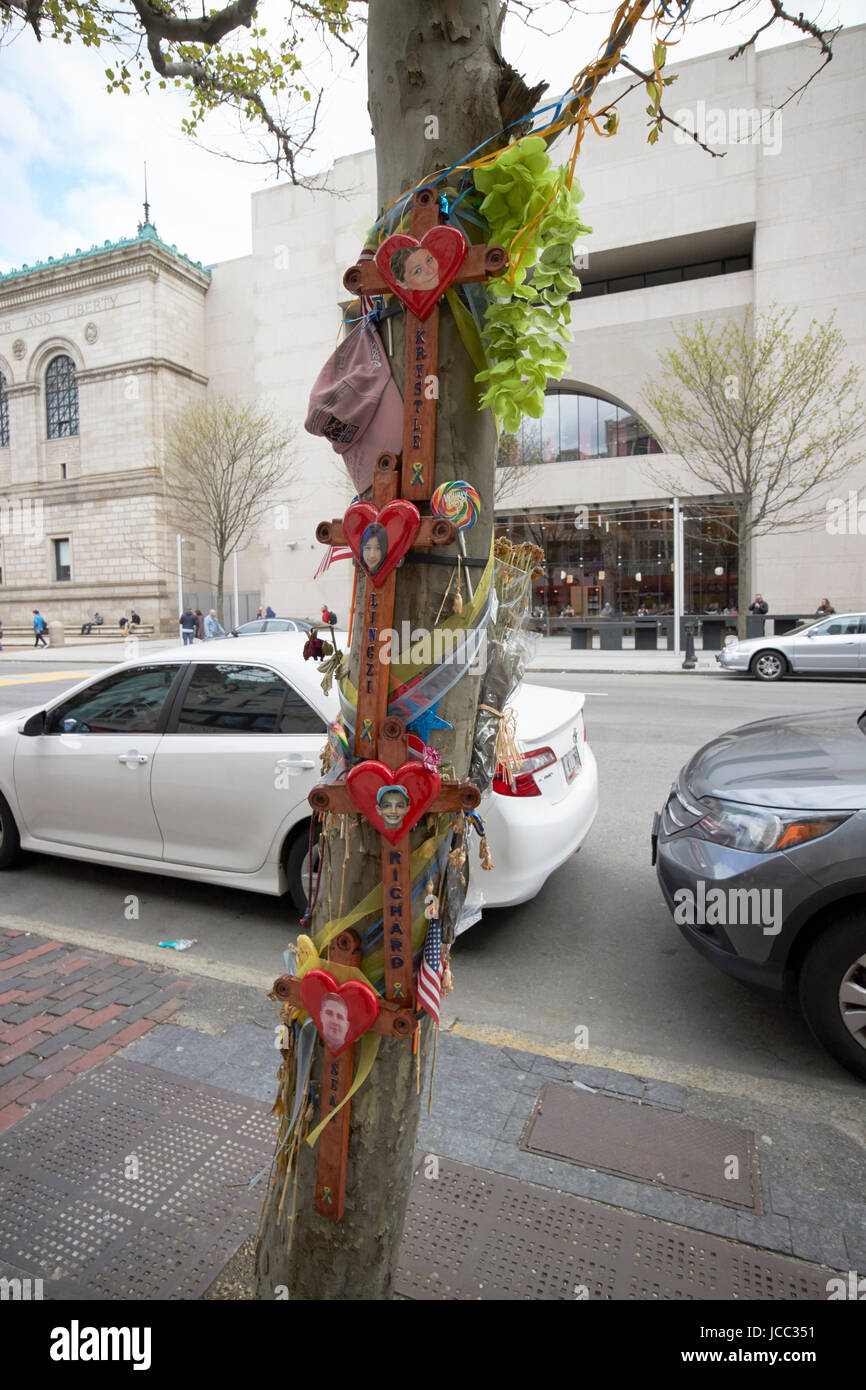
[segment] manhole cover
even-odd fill
[[[762,1213],[756,1146],[753,1134],[737,1127],[656,1107],[549,1083],[543,1087],[520,1148],[650,1185],[709,1199],[728,1206]]]
[[[207,1084],[193,1082],[139,1063],[111,1059],[3,1134],[0,1144],[0,1268],[8,1264],[43,1280],[46,1299],[193,1299],[203,1292],[241,1243],[255,1229],[264,1187],[247,1190],[250,1179],[269,1163],[273,1150],[273,1126],[268,1105]]]
[[[564,1194],[475,1167],[440,1159],[438,1179],[424,1177],[424,1155],[418,1156],[407,1213],[396,1292],[412,1300],[504,1300],[508,1301],[643,1300],[826,1300],[829,1271],[711,1235]]]

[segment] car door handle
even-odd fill
[[[134,765],[141,765],[148,762],[148,756],[132,752],[118,756],[118,762],[127,766]]]
[[[312,769],[316,766],[316,762],[312,760],[298,758],[294,759],[281,759],[276,762],[275,767],[291,771],[296,771]]]

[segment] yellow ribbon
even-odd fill
[[[343,917],[329,922],[313,938],[314,947],[320,955],[331,941],[342,932],[348,930],[364,918],[382,910],[382,885],[380,881],[372,891],[353,909]],[[448,824],[445,828],[426,840],[410,855],[410,875],[413,881],[437,853],[448,833]],[[366,959],[368,982],[378,974],[384,973],[384,945]],[[323,968],[336,970],[336,966],[329,962],[321,962]],[[424,922],[423,907],[420,911],[420,922]],[[415,923],[413,919],[413,943],[415,939]]]
[[[368,1032],[362,1038],[360,1043],[358,1067],[352,1085],[346,1095],[334,1109],[329,1112],[311,1132],[306,1139],[307,1144],[313,1147],[325,1126],[351,1098],[359,1089],[367,1078],[377,1055],[381,1039],[379,1034]]]

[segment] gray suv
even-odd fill
[[[839,1063],[866,1080],[866,715],[855,709],[760,720],[729,732],[702,747],[682,769],[661,812],[653,818],[652,853],[662,891],[685,938],[710,961],[737,979],[779,990],[796,982],[803,1011],[812,1032]]]

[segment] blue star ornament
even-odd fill
[[[425,711],[414,718],[407,726],[407,730],[417,735],[425,744],[429,742],[430,734],[436,729],[452,729],[453,725],[438,717],[437,713],[439,701],[437,701]]]

